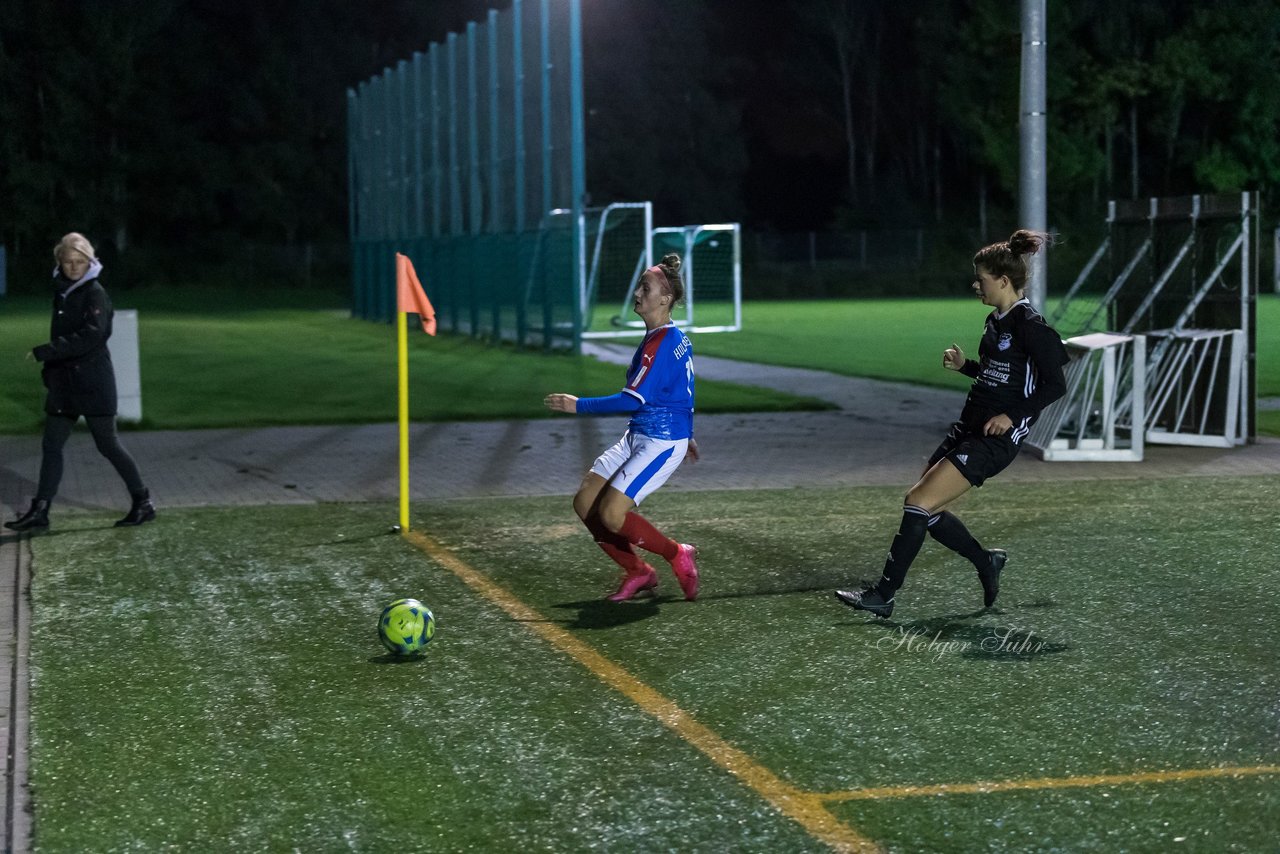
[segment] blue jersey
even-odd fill
[[[695,383],[691,341],[672,323],[647,332],[630,363],[623,392],[637,399],[641,405],[628,424],[632,432],[658,439],[674,440],[691,438]]]

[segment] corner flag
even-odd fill
[[[414,313],[419,315],[424,332],[434,336],[436,332],[436,322],[434,309],[421,284],[411,261],[408,257],[400,253],[396,253],[397,277],[397,312]]]
[[[400,496],[399,507],[399,530],[406,533],[409,529],[409,453],[408,430],[409,424],[407,334],[407,313],[416,313],[420,318],[424,332],[432,336],[436,334],[435,312],[417,276],[410,258],[400,253],[396,253],[397,335],[398,377],[399,473]]]

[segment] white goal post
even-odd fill
[[[663,255],[672,251],[681,254],[685,299],[672,314],[675,325],[693,332],[724,332],[742,329],[741,229],[739,223],[711,224],[655,228],[652,223],[652,206],[650,202],[620,203],[585,211],[581,223],[585,255],[579,291],[582,339],[630,337],[643,333],[644,325],[631,311],[634,291],[645,269],[658,262]]]

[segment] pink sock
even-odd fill
[[[609,557],[629,574],[636,574],[644,571],[644,563],[632,548],[630,543],[622,536],[609,531],[596,518],[589,522],[584,522],[596,543]]]
[[[624,551],[609,543],[602,541],[596,541],[598,546],[615,562],[625,570],[628,575],[633,575],[647,572],[644,563],[639,556],[629,549]]]
[[[666,537],[650,523],[637,513],[629,512],[619,533],[630,543],[657,554],[670,561],[677,556],[679,549],[678,543]]]

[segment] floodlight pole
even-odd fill
[[[582,23],[581,0],[569,0],[570,51],[571,183],[574,252],[578,284],[578,298],[574,314],[574,329],[572,345],[574,353],[581,353],[583,325],[587,310],[586,291],[586,248],[584,210],[586,193],[584,95],[584,71],[582,47]]]
[[[1046,133],[1046,0],[1022,0],[1022,28],[1020,120],[1019,226],[1037,231],[1047,231]],[[1042,311],[1047,291],[1047,267],[1045,254],[1037,254],[1031,257],[1031,276],[1026,295],[1036,309]]]

